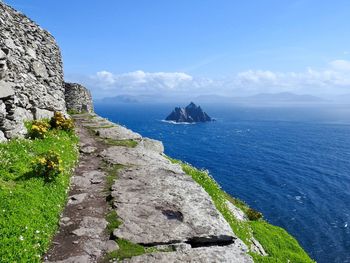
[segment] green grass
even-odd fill
[[[136,244],[124,239],[119,239],[115,241],[118,243],[119,249],[108,254],[106,258],[107,259],[106,263],[109,260],[113,259],[122,260],[128,258],[129,258],[147,253],[147,249],[143,246],[138,244]]]
[[[41,262],[41,257],[49,247],[51,239],[58,227],[59,216],[64,207],[67,197],[67,191],[69,184],[69,178],[76,163],[78,156],[77,146],[78,140],[76,136],[65,132],[57,131],[50,131],[45,139],[39,140],[33,140],[19,139],[0,144],[0,262]],[[32,162],[38,155],[49,151],[50,149],[60,154],[64,170],[53,182],[47,183],[40,177],[33,173],[32,168]]]
[[[80,111],[73,109],[71,109],[66,112],[70,115],[75,115],[88,113],[86,111],[82,111],[81,113]]]
[[[126,167],[125,165],[119,164],[112,164],[105,162],[104,162],[102,166],[102,169],[107,173],[106,180],[105,190],[109,195],[114,182],[118,177],[118,171]]]
[[[133,257],[138,256],[149,253],[160,252],[170,252],[174,251],[174,249],[170,247],[169,248],[159,249],[155,247],[145,247],[141,245],[133,243],[127,240],[123,239],[117,239],[116,241],[119,247],[119,249],[110,253],[105,256],[104,262],[109,262],[109,260],[121,260]]]
[[[119,218],[115,210],[112,210],[107,214],[106,219],[108,223],[107,228],[108,233],[111,234],[112,234],[115,229],[119,227],[122,223],[122,222]]]
[[[122,146],[132,148],[136,147],[138,144],[138,142],[134,140],[130,139],[124,140],[119,140],[109,139],[109,138],[104,140],[107,145],[116,146]]]
[[[249,224],[253,232],[254,237],[258,240],[270,256],[264,257],[260,256],[256,254],[251,254],[253,257],[255,262],[289,262],[302,263],[313,262],[307,254],[302,248],[299,244],[295,238],[294,238],[288,233],[283,229],[279,227],[271,225],[265,221],[250,221]]]
[[[209,175],[207,171],[201,171],[189,165],[177,160],[169,158],[173,163],[177,163],[181,165],[185,173],[189,175],[199,184],[200,184],[211,197],[216,207],[221,213],[230,226],[235,234],[250,248],[251,243],[250,239],[253,237],[259,241],[269,256],[260,256],[254,253],[250,253],[255,262],[285,262],[302,263],[314,262],[301,247],[295,238],[294,238],[283,229],[272,225],[261,219],[256,221],[241,221],[237,220],[227,207],[226,201],[228,200],[239,207],[243,212],[247,213],[250,208],[243,202],[230,196],[222,190],[215,180]]]

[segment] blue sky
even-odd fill
[[[292,0],[288,1],[266,0],[243,1],[223,0],[178,0],[174,1],[154,0],[124,0],[82,1],[6,0],[5,2],[26,14],[35,21],[54,35],[62,49],[66,79],[80,81],[89,86],[97,96],[110,96],[114,94],[167,93],[179,94],[189,92],[201,94],[219,93],[223,95],[286,91],[315,94],[333,94],[350,93],[350,80],[347,76],[350,70],[350,20],[349,15],[350,1]]]

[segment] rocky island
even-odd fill
[[[166,121],[173,121],[179,123],[187,123],[206,122],[213,121],[213,120],[207,113],[203,111],[201,107],[196,105],[195,103],[191,102],[189,105],[184,108],[177,107],[170,113],[166,119]]]

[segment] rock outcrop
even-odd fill
[[[25,132],[23,121],[51,116],[54,111],[66,111],[64,96],[63,77],[62,61],[59,48],[51,34],[44,30],[24,15],[16,11],[0,1],[0,141],[15,137],[22,136]]]
[[[253,263],[252,259],[248,254],[248,248],[233,232],[231,228],[222,215],[216,208],[209,194],[187,174],[183,171],[181,165],[170,162],[163,153],[164,148],[161,142],[143,137],[139,134],[111,122],[96,115],[81,114],[74,117],[83,143],[81,150],[84,159],[77,169],[78,174],[73,181],[74,189],[67,207],[61,220],[61,228],[55,240],[57,244],[47,255],[48,262],[93,262],[97,262],[101,255],[108,250],[108,242],[113,242],[122,239],[154,249],[155,252],[123,260],[122,262],[220,262]],[[92,196],[90,190],[103,186],[103,179],[109,172],[98,169],[97,163],[104,164],[110,167],[119,167],[118,172],[112,172],[117,178],[110,189],[108,200],[120,221],[120,225],[112,229],[111,241],[101,237],[101,231],[106,223],[102,217],[98,218],[99,212],[94,213],[94,217],[87,213],[83,212],[79,221],[76,215],[80,207],[84,207],[84,212],[92,209],[99,195],[95,191]],[[124,140],[137,142],[136,147],[127,147],[113,144]],[[72,242],[76,243],[79,248],[62,253],[67,248],[71,247]],[[87,146],[94,146],[93,154],[84,153]],[[98,170],[81,173],[83,167]],[[71,225],[67,225],[67,218],[75,218],[75,222],[71,219]],[[114,242],[112,251],[118,249]],[[75,240],[71,240],[71,232]]]
[[[179,123],[186,123],[205,122],[212,121],[212,118],[210,117],[202,110],[200,106],[196,106],[192,101],[186,108],[183,108],[177,107],[170,113],[166,119],[168,121],[173,121]]]
[[[76,83],[65,83],[65,97],[67,110],[70,111],[78,113],[86,112],[91,113],[94,111],[92,99],[90,91],[81,85]]]

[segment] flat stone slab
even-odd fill
[[[80,188],[87,188],[92,184],[98,184],[102,182],[105,175],[104,172],[91,170],[93,171],[86,172],[82,175],[84,176],[76,176],[72,179],[72,183]],[[74,198],[76,198],[76,196],[71,196]]]
[[[107,225],[107,221],[104,219],[92,217],[84,217],[82,221],[79,226],[79,228],[71,232],[75,235],[78,236],[85,236],[94,237],[97,235],[101,234],[105,229]]]
[[[152,253],[134,257],[130,259],[125,260],[122,262],[129,263],[142,263],[165,262],[170,263],[177,262],[206,263],[212,263],[216,262],[225,263],[253,263],[253,259],[248,255],[246,253],[246,249],[238,244],[233,244],[228,246],[221,246],[203,247],[180,251],[170,252]]]
[[[127,140],[131,139],[134,140],[138,140],[142,138],[140,134],[134,132],[126,128],[119,125],[115,125],[114,127],[108,128],[96,128],[95,130],[97,135],[101,137],[101,138],[119,140]]]
[[[154,165],[162,168],[170,170],[176,173],[184,173],[179,165],[173,164],[166,158],[160,153],[159,154],[160,149],[156,151],[146,148],[141,144],[136,147],[132,148],[117,146],[113,146],[108,148],[100,153],[100,156],[106,161],[110,163],[116,164],[120,164],[128,166],[134,165],[141,166],[150,166]]]
[[[193,181],[191,177],[183,173],[174,173],[173,171],[154,166],[149,166],[134,167],[120,172],[112,188],[112,194],[117,213],[123,223],[119,228],[114,230],[113,234],[117,237],[127,239],[135,243],[146,244],[157,244],[187,242],[205,243],[226,242],[230,242],[236,238],[229,225],[224,219],[222,215],[217,211],[210,197],[203,188]]]

